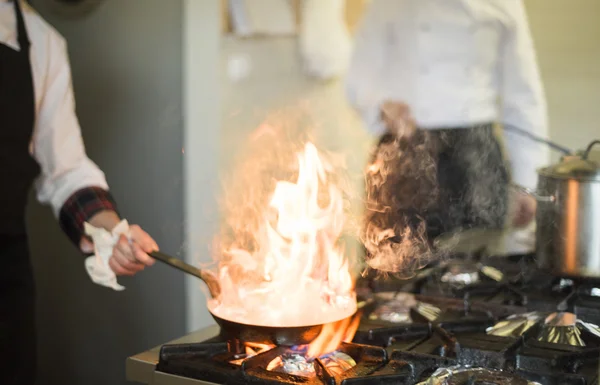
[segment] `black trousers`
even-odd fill
[[[35,316],[35,289],[33,275],[29,255],[27,236],[6,236],[0,235],[0,260],[2,264],[0,271],[0,385],[31,385],[35,384],[36,366],[36,339]]]
[[[472,228],[502,228],[508,212],[508,196],[509,176],[500,145],[494,134],[493,126],[489,124],[474,127],[428,130],[418,130],[408,139],[386,135],[382,136],[371,163],[378,165],[368,172],[366,180],[367,196],[366,235],[368,253],[382,255],[385,240],[376,234],[383,229],[394,229],[395,236],[387,241],[402,243],[405,237],[413,237],[409,247],[417,252],[428,249],[440,234]]]

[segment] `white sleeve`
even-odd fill
[[[384,132],[385,128],[380,118],[380,106],[383,101],[383,93],[379,79],[384,63],[386,45],[385,32],[386,28],[385,9],[385,1],[373,0],[368,7],[356,31],[350,65],[345,80],[345,90],[348,101],[361,116],[368,130],[372,133],[377,135]]]
[[[108,190],[108,186],[103,172],[86,155],[79,124],[76,114],[70,67],[66,43],[60,36],[50,35],[48,39],[47,60],[47,71],[42,89],[42,98],[37,111],[35,133],[32,143],[32,155],[41,166],[41,174],[35,182],[38,200],[42,203],[51,205],[54,215],[58,216],[61,208],[65,201],[74,193],[82,188],[89,187],[98,187]]]
[[[538,66],[534,44],[530,31],[525,8],[521,0],[502,0],[506,6],[512,19],[505,39],[501,57],[502,63],[501,68],[502,124],[506,127],[512,126],[546,139],[549,135],[547,109],[543,86]],[[537,183],[537,169],[548,164],[549,160],[549,149],[546,145],[535,142],[529,138],[509,130],[503,130],[514,182],[529,188],[535,188]]]

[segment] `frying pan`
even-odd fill
[[[319,334],[325,324],[288,327],[283,327],[265,326],[246,324],[222,318],[214,314],[209,306],[208,310],[215,321],[220,327],[222,337],[228,340],[237,340],[247,342],[251,342],[287,346],[302,345],[307,344],[314,340]],[[220,294],[220,286],[217,277],[210,272],[199,269],[184,262],[161,252],[153,252],[148,255],[164,263],[181,271],[199,278],[207,284],[212,297],[216,300]],[[357,315],[358,312],[350,316],[341,320],[351,318]]]

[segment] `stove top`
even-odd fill
[[[364,278],[360,283],[359,292],[364,302],[362,319],[353,341],[341,345],[337,351],[312,360],[306,359],[301,347],[272,347],[226,340],[217,335],[187,343],[173,343],[164,345],[155,351],[156,361],[152,364],[152,376],[132,379],[150,384],[166,383],[191,384],[209,383],[222,384],[403,384],[410,385],[474,384],[483,385],[504,384],[597,385],[600,360],[600,307],[600,285],[593,281],[550,277],[531,269],[527,256],[499,259],[488,258],[475,261],[454,260],[426,269],[410,280]],[[167,376],[178,381],[152,382],[152,377]]]

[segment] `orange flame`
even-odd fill
[[[275,347],[274,345],[257,343],[248,342],[244,344],[245,348],[245,353],[249,356],[253,356],[262,353],[271,349]]]
[[[348,317],[356,312],[357,307],[353,281],[348,260],[338,242],[344,227],[345,216],[342,190],[335,182],[335,168],[323,158],[312,142],[306,142],[303,149],[296,154],[296,181],[278,180],[268,198],[266,207],[257,207],[260,202],[261,188],[268,186],[270,181],[265,182],[264,164],[252,165],[263,171],[257,174],[258,180],[253,180],[247,175],[241,175],[247,183],[240,192],[254,205],[242,204],[242,210],[228,212],[233,216],[245,216],[231,221],[238,228],[233,228],[230,245],[224,245],[218,273],[221,286],[221,298],[209,300],[209,308],[213,314],[225,319],[252,325],[283,327],[314,325],[335,322]],[[271,129],[263,125],[257,134],[257,138],[272,135]],[[262,159],[267,158],[269,149],[261,148]],[[285,158],[280,149],[274,148],[274,152]],[[244,170],[252,170],[246,162]]]
[[[260,354],[269,350],[275,347],[274,345],[248,342],[244,344],[245,352],[245,356],[240,358],[230,361],[231,364],[237,365],[241,365],[248,358]]]
[[[314,358],[335,351],[342,342],[351,342],[358,328],[360,321],[360,312],[352,316],[337,322],[331,323],[324,325],[322,330],[318,337],[309,344],[307,356]]]

